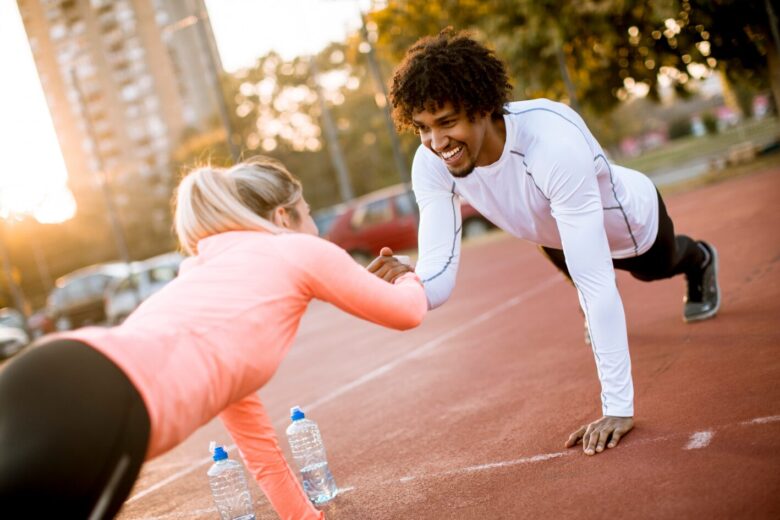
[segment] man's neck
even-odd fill
[[[503,116],[491,118],[488,124],[482,146],[482,152],[478,161],[478,166],[487,166],[494,163],[499,160],[503,152],[506,140],[506,126]]]

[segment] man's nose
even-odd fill
[[[446,136],[444,132],[433,130],[431,133],[431,146],[434,151],[439,152],[445,151],[449,140]]]

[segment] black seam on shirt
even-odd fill
[[[508,112],[509,114],[514,115],[520,115],[528,112],[535,111],[544,111],[549,112],[558,116],[562,118],[571,124],[582,134],[585,139],[587,144],[587,136],[579,126],[571,120],[565,116],[553,110],[546,108],[538,107],[516,112]]]
[[[620,206],[614,206],[612,207],[607,207],[601,208],[604,210],[616,210],[621,209]]]
[[[422,280],[423,285],[435,279],[444,273],[450,265],[455,255],[455,251],[458,232],[459,234],[461,228],[456,225],[457,223],[455,207],[455,201],[456,197],[455,190],[456,184],[453,182],[451,190],[452,197],[451,198],[453,213],[453,228],[454,228],[451,254],[444,266],[439,272],[426,279]]]
[[[531,179],[534,185],[537,189],[548,202],[550,202],[550,200],[544,193],[538,185],[535,180],[533,176],[532,172],[529,171],[528,166],[524,159],[525,155],[522,153],[514,150],[510,150],[510,153],[523,157],[522,163],[525,167],[526,173]]]
[[[635,256],[638,256],[638,246],[626,214],[624,209],[616,194],[615,185],[611,166],[606,158],[602,153],[594,157],[594,162],[601,158],[607,166],[612,190],[614,198],[623,216],[626,226],[634,247]]]

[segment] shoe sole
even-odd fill
[[[715,307],[706,313],[691,317],[684,317],[684,322],[688,323],[697,321],[701,321],[712,318],[718,313],[721,302],[721,295],[718,278],[719,270],[718,254],[716,249],[711,243],[706,243],[711,252],[716,273],[715,282],[717,297]]]

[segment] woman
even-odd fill
[[[318,237],[299,183],[282,165],[267,158],[256,158],[228,169],[200,168],[185,177],[178,188],[175,227],[182,249],[191,256],[182,264],[179,277],[146,301],[118,328],[94,327],[63,333],[21,355],[0,372],[0,494],[4,517],[15,518],[30,515],[53,518],[112,518],[127,497],[143,462],[173,448],[218,414],[238,446],[246,465],[280,516],[286,519],[321,519],[325,516],[312,506],[279,449],[273,427],[256,392],[270,379],[291,346],[301,318],[312,297],[328,301],[346,312],[381,325],[402,330],[417,326],[426,314],[427,302],[419,279],[409,271],[391,285],[367,272],[338,247]]]

